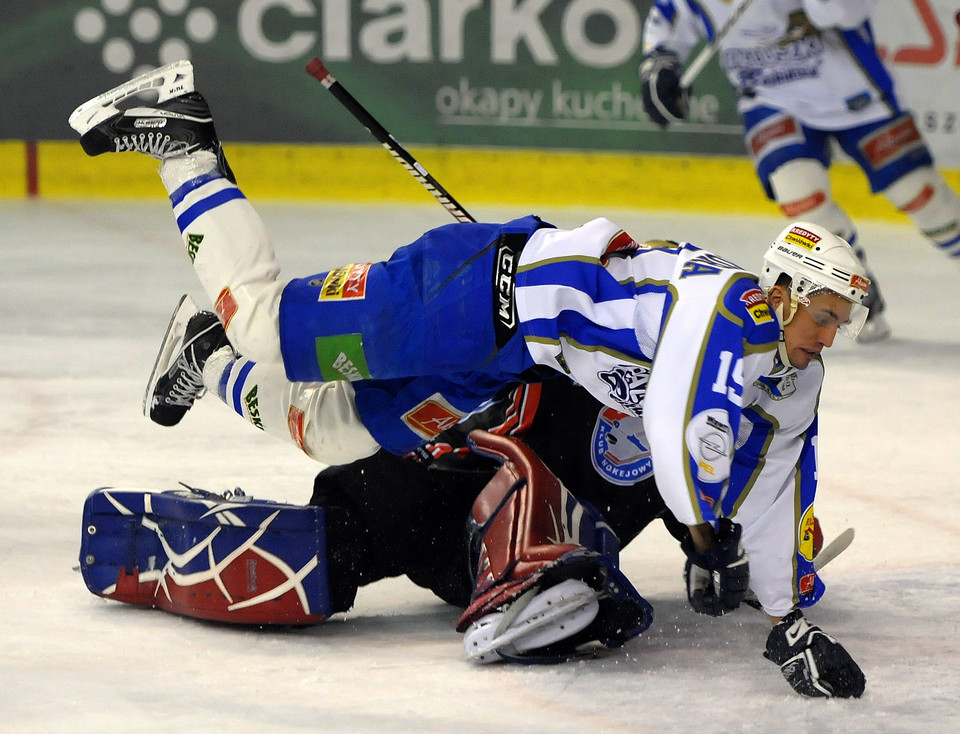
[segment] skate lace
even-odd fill
[[[138,152],[157,157],[168,156],[180,152],[185,152],[188,147],[186,142],[172,139],[169,134],[149,132],[130,135],[117,136],[114,140],[116,152]]]
[[[192,406],[195,400],[203,394],[204,388],[201,372],[187,359],[185,355],[181,355],[177,361],[178,373],[164,398],[164,402],[168,405],[180,406],[188,408]]]

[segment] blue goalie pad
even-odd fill
[[[91,493],[85,501],[79,567],[87,587],[93,594],[118,601],[157,608],[185,616],[230,623],[264,625],[306,625],[320,623],[332,614],[328,581],[325,511],[321,507],[292,505],[250,498],[239,491],[223,496],[192,489],[166,491],[102,488]]]

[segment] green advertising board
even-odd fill
[[[677,151],[716,154],[743,153],[732,91],[712,64],[694,87],[690,123],[665,133],[649,122],[641,107],[637,75],[643,21],[651,0],[219,0],[137,0],[5,1],[0,29],[0,89],[14,104],[0,119],[0,139],[72,139],[66,120],[75,105],[149,67],[188,57],[196,68],[197,87],[211,100],[222,138],[238,141],[305,143],[369,142],[366,132],[303,71],[307,62],[316,55],[400,139],[410,144],[627,151]]]

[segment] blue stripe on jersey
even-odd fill
[[[797,510],[797,525],[803,521],[802,513],[813,506],[816,492],[817,461],[815,443],[818,432],[818,418],[815,416],[804,437],[804,444],[798,463],[800,494]],[[798,549],[795,555],[796,579],[795,593],[797,606],[804,608],[815,604],[825,592],[825,586],[815,571],[812,560],[806,559]]]
[[[742,419],[748,419],[752,426],[749,436],[745,443],[735,451],[728,491],[724,495],[721,505],[724,516],[731,517],[749,493],[762,469],[765,461],[764,457],[775,430],[775,426],[766,414],[752,407],[742,410]]]
[[[246,198],[237,186],[230,186],[202,199],[187,209],[177,217],[177,225],[182,233],[200,216],[230,201]]]
[[[872,30],[868,21],[856,29],[840,31],[840,35],[846,43],[855,60],[871,82],[877,88],[885,102],[889,104],[893,113],[900,112],[900,107],[897,101],[892,78],[880,58],[874,43]]]
[[[618,282],[598,260],[564,259],[538,262],[520,269],[517,280],[518,287],[546,285],[552,288],[569,288],[586,293],[590,300],[599,303],[608,301],[632,299],[636,292],[633,282]]]
[[[620,357],[628,361],[649,363],[650,358],[642,353],[638,345],[634,329],[611,329],[597,324],[582,314],[574,311],[563,311],[557,319],[537,319],[525,322],[525,330],[529,339],[556,342],[562,337],[569,342],[571,346],[587,351],[600,351]]]

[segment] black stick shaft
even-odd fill
[[[472,222],[476,221],[432,175],[380,124],[326,68],[319,58],[314,58],[306,66],[307,72],[314,77],[340,101],[343,106],[374,136],[400,164],[438,200],[440,204],[460,222]]]

